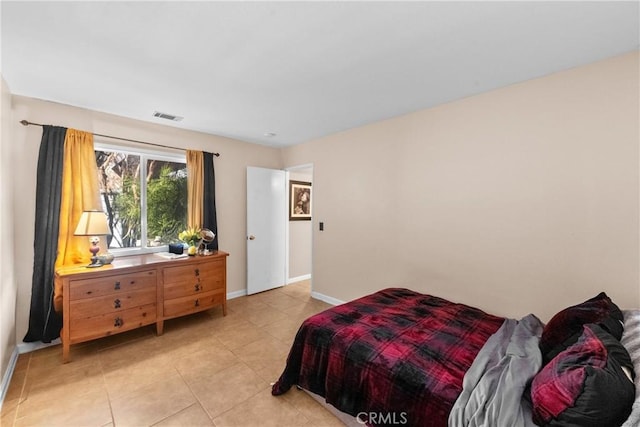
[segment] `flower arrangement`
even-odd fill
[[[179,233],[178,238],[182,241],[186,243],[190,246],[195,246],[201,240],[200,233],[200,228],[192,227],[185,230]]]

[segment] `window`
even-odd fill
[[[187,227],[187,183],[186,160],[184,155],[175,155],[158,152],[138,150],[96,143],[96,157],[102,205],[103,209],[107,214],[112,235],[107,238],[109,250],[117,255],[121,255],[162,250],[170,243],[178,241],[178,233]]]

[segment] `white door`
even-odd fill
[[[287,212],[286,187],[286,171],[252,167],[247,167],[247,293],[252,294],[282,286],[286,284],[286,234]]]

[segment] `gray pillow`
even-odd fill
[[[627,420],[621,427],[636,427],[640,425],[640,310],[622,310],[624,319],[624,331],[621,340],[621,342],[628,352],[632,361],[636,375],[634,380],[636,392],[631,414]]]

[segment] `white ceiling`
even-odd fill
[[[623,53],[639,48],[639,1],[621,2],[296,2],[1,2],[1,72],[12,93],[272,146],[293,145],[339,131],[429,107]],[[178,124],[152,117],[154,110],[185,117]]]

